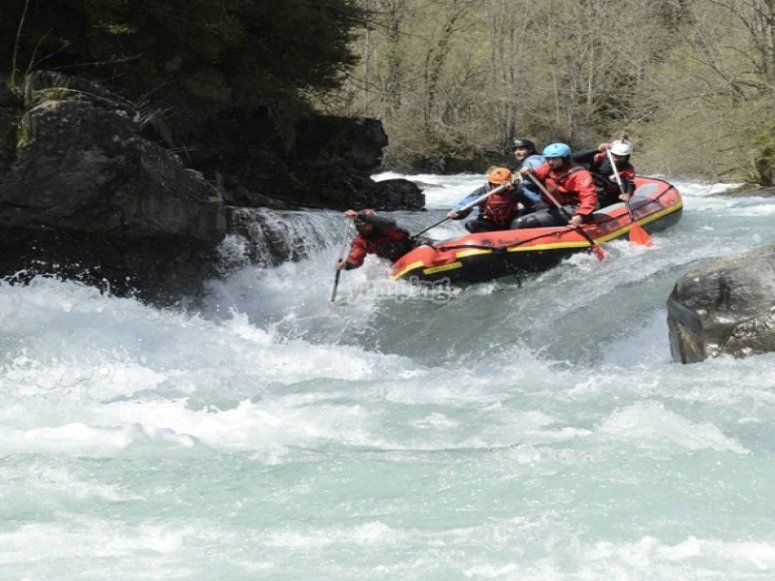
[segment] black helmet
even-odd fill
[[[374,215],[374,211],[370,209],[364,209],[355,216],[354,221],[354,225],[358,228],[366,225],[371,223],[367,217]]]
[[[529,151],[534,152],[536,151],[536,147],[534,142],[528,139],[522,139],[518,138],[513,140],[512,151],[518,148],[527,148]]]

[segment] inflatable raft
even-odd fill
[[[563,226],[544,228],[518,229],[471,234],[454,239],[435,242],[417,247],[394,263],[391,276],[395,280],[407,280],[411,282],[434,282],[448,280],[453,283],[479,282],[510,275],[543,271],[553,267],[572,254],[591,250],[590,242],[574,228]],[[636,190],[630,201],[630,207],[637,223],[649,233],[660,231],[676,223],[681,218],[682,200],[679,192],[673,185],[661,179],[637,176],[635,180]],[[594,221],[581,226],[596,244],[602,244],[611,240],[628,237],[631,226],[631,218],[624,203],[617,203],[594,212]]]

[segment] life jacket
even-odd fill
[[[590,171],[593,177],[598,195],[601,201],[605,200],[608,203],[616,201],[621,192],[616,177],[613,165],[608,157],[604,152],[596,155],[590,166]],[[622,181],[626,194],[628,189],[635,189],[631,182],[635,175],[634,167],[627,161],[617,165],[616,168]]]
[[[583,167],[578,165],[574,165],[562,173],[556,176],[553,176],[552,172],[548,172],[544,186],[550,193],[560,198],[561,203],[566,203],[565,199],[570,192],[571,192],[564,184],[568,177],[574,173],[583,169]]]
[[[599,197],[610,195],[619,195],[619,190],[618,185],[615,180],[613,167],[607,155],[598,153],[590,166],[590,171],[592,174]]]
[[[511,222],[516,216],[519,202],[518,197],[512,192],[508,191],[504,191],[492,195],[484,201],[482,212],[482,217],[499,227],[510,226]]]
[[[362,236],[365,246],[366,254],[374,254],[394,262],[413,248],[410,234],[407,230],[397,227],[393,227],[383,234],[379,233],[375,236],[367,238]]]
[[[598,200],[592,175],[587,169],[578,165],[572,165],[559,173],[554,173],[547,162],[535,170],[536,177],[541,181],[553,200],[547,195],[545,201],[554,205],[558,204],[564,206],[576,206],[575,213],[582,216],[592,215],[598,204]]]

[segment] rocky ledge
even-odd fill
[[[119,296],[134,294],[158,303],[168,303],[198,295],[205,280],[219,275],[217,247],[229,230],[230,209],[241,205],[285,207],[303,205],[342,209],[370,205],[385,209],[420,209],[425,198],[415,185],[405,180],[375,183],[367,175],[378,164],[387,139],[378,121],[333,119],[310,121],[307,133],[299,131],[299,141],[289,151],[300,159],[318,185],[326,184],[326,195],[320,198],[279,200],[238,183],[224,186],[183,165],[137,106],[93,82],[41,70],[27,76],[23,97],[17,96],[0,82],[0,241],[4,250],[0,257],[0,277],[22,281],[41,273],[76,279],[108,289]],[[325,160],[315,165],[316,147],[326,152]],[[322,145],[312,147],[313,134]],[[288,176],[289,183],[300,184],[300,180]],[[348,163],[357,167],[348,174]]]

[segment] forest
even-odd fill
[[[201,143],[191,162],[212,163],[229,156],[244,112],[268,107],[282,123],[312,110],[336,115],[380,118],[390,139],[384,160],[385,170],[442,172],[483,169],[483,164],[502,159],[512,137],[528,137],[541,144],[561,140],[577,148],[591,147],[626,128],[635,147],[634,162],[639,171],[772,186],[775,181],[775,108],[775,1],[771,0],[418,0],[134,0],[4,0],[0,22],[0,71],[10,86],[19,88],[23,74],[41,67],[96,79],[125,94],[171,127],[184,150],[191,141]]]
[[[351,45],[358,23],[364,20],[352,0],[280,0],[272,2],[249,0],[2,0],[0,19],[0,77],[21,97],[26,74],[41,68],[94,81],[130,100],[140,111],[143,125],[183,158],[187,166],[202,171],[212,181],[219,172],[245,179],[245,174],[271,173],[264,168],[283,168],[297,120],[313,112],[309,97],[340,89],[346,71],[358,62]]]
[[[337,112],[381,118],[391,139],[386,164],[405,169],[451,169],[467,160],[499,159],[512,137],[529,137],[542,144],[562,139],[576,148],[593,147],[627,129],[635,147],[634,164],[644,172],[771,185],[775,176],[775,107],[775,1],[769,0],[441,0],[357,0],[368,17],[367,23],[355,31],[354,51],[360,58],[340,91],[324,105]]]

